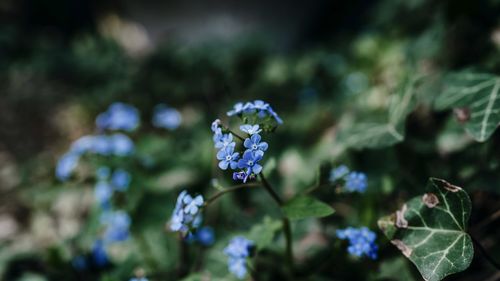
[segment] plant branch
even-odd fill
[[[287,260],[289,264],[292,271],[294,270],[294,263],[293,252],[292,241],[293,243],[292,236],[291,227],[289,219],[284,215],[282,219],[283,227],[283,231],[285,236],[286,244],[286,252]],[[280,207],[283,206],[284,202],[274,190],[265,177],[263,173],[259,173],[260,177],[264,187],[274,200]]]
[[[203,206],[206,207],[212,203],[217,199],[223,195],[227,193],[235,191],[239,189],[246,188],[244,187],[260,186],[260,184],[258,183],[245,183],[247,184],[242,184],[236,185],[226,188],[223,190],[218,192],[211,197],[207,200],[205,202]]]

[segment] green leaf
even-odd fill
[[[376,148],[389,146],[404,140],[405,131],[404,124],[407,116],[414,108],[416,104],[416,88],[418,79],[408,79],[403,85],[401,89],[397,94],[393,95],[390,103],[387,121],[386,123],[378,123],[366,122],[357,124],[351,127],[340,130],[338,137],[338,141],[348,147],[359,148]]]
[[[482,142],[488,139],[493,133],[500,123],[500,77],[489,74],[481,74],[469,72],[450,73],[445,79],[444,90],[435,101],[434,107],[439,110],[451,108],[455,108],[460,109],[462,113],[459,117],[461,122],[463,122],[466,130],[472,137],[478,141]]]
[[[325,203],[311,197],[305,196],[298,196],[287,202],[282,208],[283,211],[288,218],[292,220],[297,220],[312,217],[324,217],[330,215],[334,213],[334,209]]]
[[[429,281],[439,281],[448,275],[462,271],[468,268],[473,257],[473,248],[471,238],[466,230],[471,210],[471,202],[466,192],[461,188],[440,179],[430,178],[428,185],[428,192],[421,196],[417,196],[409,201],[398,211],[392,215],[380,219],[378,223],[380,228],[391,242],[408,258],[414,263],[424,278]]]
[[[281,229],[282,225],[281,221],[277,220],[274,220],[268,216],[264,217],[264,218],[262,223],[253,226],[247,236],[248,239],[253,240],[258,251],[265,248],[271,244],[274,238],[276,233]]]

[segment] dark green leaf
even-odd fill
[[[287,202],[282,208],[283,211],[288,218],[292,220],[297,220],[312,217],[324,217],[330,215],[334,213],[334,209],[328,205],[318,200],[311,197],[305,196],[299,196]]]

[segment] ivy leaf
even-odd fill
[[[415,264],[426,281],[438,281],[451,274],[465,270],[471,263],[473,256],[473,248],[471,238],[466,230],[471,210],[471,203],[467,194],[462,188],[453,185],[441,179],[431,178],[428,184],[428,192],[421,196],[416,197],[404,204],[402,208],[392,215],[379,220],[378,225],[387,237],[408,258]]]
[[[327,204],[316,199],[308,196],[298,196],[287,202],[282,208],[282,209],[286,216],[291,220],[296,220],[313,217],[324,217],[330,215],[334,213],[334,209]]]
[[[481,74],[469,72],[460,72],[448,75],[445,79],[444,86],[444,90],[437,98],[435,102],[434,107],[438,110],[453,108],[457,110],[457,116],[460,122],[464,124],[466,131],[476,140],[482,142],[487,140],[493,133],[500,123],[500,77],[489,74]]]
[[[407,116],[414,108],[416,104],[416,87],[419,79],[407,79],[399,92],[392,96],[391,102],[389,106],[389,112],[387,122],[379,123],[370,123],[366,122],[358,124],[340,131],[338,137],[338,141],[348,147],[352,147],[357,149],[366,148],[375,148],[386,147],[395,144],[404,140],[405,131],[404,124]]]

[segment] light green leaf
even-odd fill
[[[480,74],[469,72],[461,72],[448,75],[445,79],[444,90],[437,98],[434,105],[437,110],[452,108],[457,108],[462,110],[464,116],[460,118],[464,125],[467,132],[478,141],[482,142],[488,139],[493,133],[500,123],[500,77],[489,74]]]
[[[338,141],[347,147],[359,148],[376,148],[389,146],[404,140],[405,131],[404,124],[407,116],[414,108],[416,104],[416,89],[418,79],[408,79],[403,85],[400,91],[393,95],[389,106],[387,122],[380,123],[372,123],[366,122],[357,124],[349,128],[341,129],[338,135]]]
[[[313,217],[324,217],[330,215],[334,213],[334,209],[328,205],[314,198],[306,196],[298,196],[287,202],[282,208],[283,211],[288,218],[292,220],[296,220]]]
[[[258,251],[265,248],[271,244],[274,238],[276,233],[281,229],[282,225],[281,221],[277,220],[274,220],[266,215],[261,223],[253,226],[247,236],[248,239],[253,240]]]
[[[448,275],[462,271],[468,268],[473,257],[473,248],[471,238],[466,230],[471,210],[471,202],[466,192],[461,188],[440,179],[430,178],[428,186],[428,192],[421,196],[416,197],[407,202],[401,209],[392,215],[380,219],[378,223],[382,231],[401,252],[415,264],[426,281],[439,281]]]

